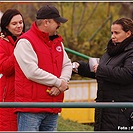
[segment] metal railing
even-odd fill
[[[58,102],[0,102],[0,107],[5,108],[20,108],[18,107],[25,108],[133,108],[133,103],[131,102],[62,102],[64,103]]]
[[[86,55],[76,51],[65,47],[66,52],[68,52],[78,56],[88,60],[90,57]]]

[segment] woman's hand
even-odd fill
[[[97,69],[99,64],[97,64],[93,66],[94,73],[96,73]]]
[[[73,62],[72,64],[73,68],[73,72],[78,73],[78,68],[80,64],[77,62]]]

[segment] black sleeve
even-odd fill
[[[78,61],[78,62],[80,65],[78,68],[78,74],[81,76],[90,78],[94,78],[95,80],[95,73],[90,71],[89,63],[87,62],[82,61]]]

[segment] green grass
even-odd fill
[[[60,115],[58,121],[58,126],[57,131],[93,131],[93,126],[91,126],[87,124],[83,124],[69,120],[64,120]]]

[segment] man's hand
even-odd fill
[[[52,96],[56,96],[60,94],[62,92],[56,87],[52,87],[49,91],[47,90],[48,93]]]
[[[63,80],[62,80],[61,84],[59,88],[60,91],[62,92],[69,89],[68,83],[70,82],[67,82]]]
[[[63,80],[62,80],[61,84],[59,88],[55,87],[53,87],[49,89],[46,90],[46,92],[47,92],[52,96],[56,96],[60,94],[60,93],[65,91],[69,89],[68,83],[70,82],[67,82]]]

